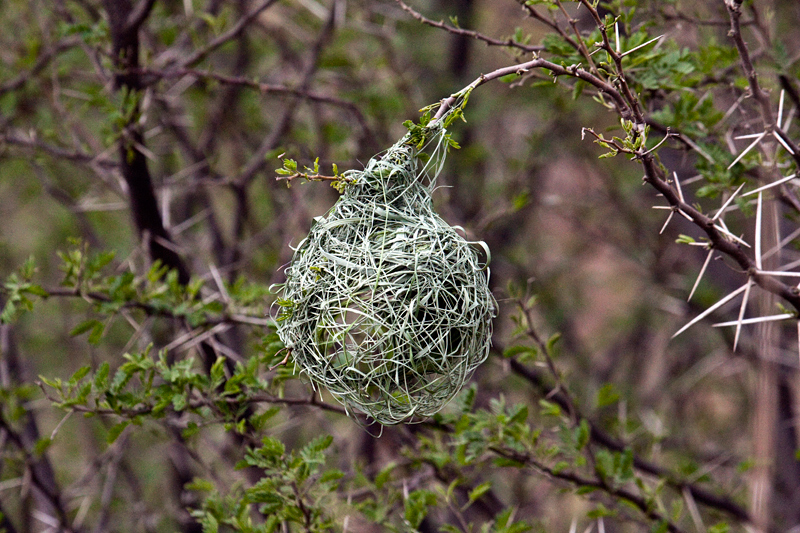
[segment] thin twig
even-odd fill
[[[426,17],[409,6],[401,0],[395,0],[400,7],[415,19],[425,24],[448,32],[457,35],[470,37],[476,40],[484,42],[488,45],[515,48],[528,52],[535,52],[544,50],[543,46],[520,43],[511,38],[504,40],[495,39],[473,30],[468,30],[448,25],[441,21],[437,22]]]

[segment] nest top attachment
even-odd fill
[[[488,355],[497,304],[488,287],[488,249],[484,243],[469,243],[433,210],[431,195],[449,143],[441,120],[416,135],[409,133],[388,150],[372,158],[363,170],[344,173],[347,183],[343,195],[325,216],[316,218],[307,238],[301,242],[288,266],[278,318],[278,333],[299,366],[315,386],[323,386],[350,411],[359,410],[382,425],[419,421],[439,411],[459,390]],[[481,262],[472,244],[480,244],[487,254],[486,264]]]

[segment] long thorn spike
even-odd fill
[[[743,194],[742,197],[744,197],[759,193],[763,191],[782,184],[786,182],[796,178],[797,174],[796,173],[791,175],[775,181],[771,183],[758,188]]]
[[[713,254],[713,249],[710,249],[696,280],[688,297],[686,302],[690,301],[696,290],[709,264]]]
[[[716,220],[723,214],[725,210],[744,186],[746,184],[742,183],[726,201],[716,214],[714,216],[711,220]]]
[[[755,228],[755,258],[756,266],[760,271],[762,268],[761,241],[762,219],[762,192],[759,191],[757,199],[756,227]]]
[[[676,211],[671,211],[668,216],[659,233],[659,234],[663,234],[672,218],[675,212]]]
[[[748,283],[742,286],[729,294],[707,309],[685,325],[672,336],[673,339],[685,331],[690,327],[704,318],[734,298],[739,294],[746,290],[750,282],[749,280]]]
[[[766,136],[767,132],[762,132],[747,148],[739,154],[736,158],[726,169],[730,169],[737,163],[753,148],[760,143],[762,139]]]
[[[735,335],[733,347],[733,351],[735,352],[737,348],[740,335],[741,331],[742,322],[746,309],[752,284],[752,281],[748,281],[747,287],[744,294],[740,308],[738,318]]]
[[[741,325],[747,325],[768,322],[783,321],[792,318],[796,318],[795,314],[785,313],[784,314],[772,315],[767,316],[750,318],[741,320]],[[714,324],[711,326],[717,328],[735,326],[739,324],[740,320],[734,320]]]
[[[685,202],[684,196],[682,190],[679,178],[678,177],[677,172],[674,171],[673,173],[677,191],[678,193],[679,198],[681,202]]]

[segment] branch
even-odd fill
[[[631,120],[631,111],[619,92],[614,86],[577,65],[565,67],[538,57],[530,61],[497,69],[487,74],[483,74],[463,89],[442,100],[439,108],[432,122],[440,118],[457,102],[465,95],[487,82],[509,75],[516,74],[521,76],[530,70],[539,68],[551,71],[553,76],[570,76],[584,81],[611,97],[617,107],[618,112],[625,118]]]
[[[664,468],[641,458],[634,454],[633,459],[634,467],[643,472],[664,479],[669,486],[679,491],[688,490],[697,502],[709,507],[723,512],[741,521],[752,523],[751,517],[746,509],[727,498],[720,496],[689,482],[676,478],[675,474]],[[550,401],[555,403],[565,410],[574,409],[567,401],[563,393],[563,389],[553,389],[545,382],[545,378],[534,369],[532,369],[513,358],[509,360],[511,370],[534,386]],[[579,419],[586,420],[589,425],[591,441],[598,445],[617,452],[622,452],[627,449],[626,444],[618,440],[603,430],[587,417],[576,409],[575,414]]]
[[[278,1],[276,0],[265,0],[251,12],[240,19],[231,29],[217,37],[204,47],[196,51],[179,63],[180,67],[184,68],[193,66],[200,62],[209,54],[229,41],[237,37],[259,14]]]
[[[488,82],[510,74],[521,75],[531,69],[547,69],[554,76],[569,76],[583,80],[611,98],[620,116],[634,125],[636,132],[644,134],[646,123],[640,103],[629,87],[622,66],[623,52],[617,52],[611,44],[603,21],[596,9],[589,0],[580,0],[581,5],[590,12],[603,38],[602,47],[613,61],[616,69],[616,86],[576,65],[562,66],[538,57],[527,62],[498,69],[488,74],[482,75],[463,89],[442,100],[432,122],[440,118],[453,106],[474,89]],[[731,240],[716,228],[713,220],[681,199],[676,189],[669,183],[653,153],[641,148],[633,155],[643,163],[645,174],[644,181],[650,184],[667,199],[671,206],[686,213],[698,227],[706,233],[712,247],[734,259],[755,283],[768,292],[778,295],[800,312],[800,291],[771,276],[760,274],[755,264],[735,241]],[[738,31],[739,0],[726,0],[732,19],[732,25],[738,35],[737,44],[744,52],[743,60],[755,96],[765,99],[760,89],[745,46]],[[766,117],[773,121],[768,99],[761,103]],[[782,132],[774,130],[784,140],[788,140]],[[800,150],[796,150],[796,160],[800,162]],[[394,0],[402,5],[402,0]]]
[[[0,409],[0,448],[5,448],[5,444],[9,442],[18,449],[24,458],[24,466],[25,474],[39,501],[45,504],[45,508],[56,516],[61,531],[68,533],[76,531],[80,528],[70,526],[69,513],[63,492],[59,486],[52,463],[47,452],[34,453],[34,447],[41,437],[38,424],[29,404],[23,402],[19,405],[22,412],[15,416],[17,423],[22,425],[21,430],[17,431],[6,417],[5,409]],[[2,324],[0,328],[0,387],[8,392],[26,382],[12,328],[7,324]],[[0,520],[0,526],[9,527],[9,532],[14,530],[7,517],[3,516]],[[0,295],[0,305],[5,303]],[[8,457],[7,453],[3,449],[3,456]]]
[[[228,313],[218,318],[208,318],[194,325],[199,328],[216,326],[222,324],[231,324],[253,326],[261,328],[273,325],[271,319],[266,319],[261,315],[250,315],[238,313]],[[128,300],[121,305],[120,309],[137,309],[143,311],[149,316],[183,320],[187,319],[189,314],[180,314],[164,307],[151,305],[143,302]],[[75,297],[90,301],[92,303],[111,303],[115,301],[101,292],[83,292],[78,289],[52,288],[43,289],[48,293],[48,297]]]
[[[566,470],[554,470],[529,454],[501,448],[496,446],[489,446],[491,451],[500,456],[526,465],[554,479],[564,481],[574,486],[598,489],[620,500],[624,500],[630,503],[651,520],[665,524],[671,533],[685,533],[685,531],[664,515],[655,510],[651,504],[643,498],[623,488],[615,487],[610,485],[602,479],[593,479],[585,478]]]
[[[128,188],[131,210],[139,237],[146,243],[152,261],[159,260],[170,269],[178,272],[178,280],[183,286],[189,282],[190,274],[185,262],[177,252],[170,235],[164,226],[160,211],[156,199],[151,176],[143,149],[145,141],[141,125],[137,123],[140,107],[138,100],[142,83],[141,77],[134,72],[139,69],[139,26],[130,27],[128,23],[133,15],[131,3],[115,0],[103,0],[109,19],[113,49],[113,61],[116,68],[115,83],[117,89],[128,89],[127,98],[133,99],[133,111],[122,128],[119,149],[120,168]]]
[[[25,85],[30,79],[38,74],[59,54],[80,44],[82,40],[77,36],[71,36],[56,43],[54,46],[40,54],[36,62],[30,70],[18,74],[16,78],[8,81],[0,86],[0,97],[8,92],[17,90]]]
[[[254,178],[266,162],[265,156],[271,150],[278,146],[293,120],[299,102],[295,100],[288,105],[272,131],[266,136],[257,150],[250,158],[235,180],[240,187],[246,187]],[[326,43],[333,33],[335,27],[336,11],[338,3],[334,2],[329,12],[328,19],[316,40],[311,50],[309,63],[303,73],[302,79],[298,91],[307,91],[318,68],[319,59]]]
[[[230,76],[213,72],[190,68],[182,68],[163,70],[140,68],[134,72],[144,76],[151,76],[162,79],[173,78],[178,78],[186,76],[194,76],[201,79],[213,80],[224,84],[248,87],[259,91],[265,94],[270,93],[286,95],[343,108],[353,113],[363,129],[369,135],[369,128],[362,112],[356,104],[342,99],[317,93],[307,90],[279,85],[264,83],[238,76]]]
[[[41,141],[38,136],[24,137],[11,132],[7,134],[0,134],[0,143],[5,143],[39,150],[56,158],[78,163],[90,165],[96,165],[103,168],[115,168],[120,167],[118,163],[108,158],[103,154],[95,155],[78,150],[71,151],[61,147]]]
[[[510,38],[503,40],[499,40],[482,34],[473,30],[466,30],[461,28],[450,26],[441,21],[437,22],[426,17],[403,2],[403,0],[395,0],[402,9],[408,13],[415,19],[425,24],[448,32],[457,35],[470,37],[476,40],[484,42],[488,45],[516,48],[528,52],[536,52],[544,50],[544,47],[539,45],[533,46],[520,43]]]
[[[146,19],[149,15],[155,3],[155,0],[140,0],[139,2],[129,14],[125,23],[125,32],[137,32]]]
[[[285,398],[262,392],[244,397],[228,397],[210,398],[206,396],[186,402],[186,409],[214,408],[217,404],[225,404],[231,406],[248,406],[262,403],[293,406],[310,406],[350,417],[354,415],[338,404],[326,403],[318,399],[317,394],[312,394],[307,398]],[[80,413],[90,413],[100,416],[118,416],[126,418],[136,418],[152,413],[156,406],[149,404],[134,408],[119,408],[115,409],[77,404],[69,405],[66,409]],[[58,404],[64,401],[49,394],[43,383],[37,380],[36,383],[50,402]],[[3,418],[0,418],[0,427],[2,427]]]

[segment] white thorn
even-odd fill
[[[783,139],[777,132],[773,131],[772,133],[773,135],[779,142],[790,154],[795,155],[794,151]]]
[[[750,290],[753,282],[749,281],[740,307],[737,324],[734,341],[733,347],[733,351],[735,352],[738,344],[739,336],[740,336],[743,317],[746,310],[747,304],[749,297]]]
[[[687,302],[690,301],[698,286],[707,268],[713,254],[713,249],[710,249],[708,254],[700,271],[697,278],[687,299]]]
[[[746,325],[765,322],[780,321],[792,318],[796,318],[794,314],[786,313],[785,314],[773,315],[768,316],[751,318],[742,320],[741,321],[737,320],[713,324],[712,327],[727,327],[734,326],[739,324]]]
[[[750,195],[759,193],[770,188],[777,186],[793,179],[795,179],[796,173],[786,177],[748,192],[742,195],[743,198]]]
[[[621,54],[621,58],[640,49],[664,37],[664,34],[652,39]]]
[[[748,243],[741,238],[734,235],[725,227],[715,225],[714,227],[719,231],[726,235],[729,238],[739,243],[748,248],[752,247]],[[723,225],[724,226],[724,222]]]
[[[755,258],[756,266],[760,271],[762,267],[761,242],[762,217],[762,192],[758,193],[755,233]]]
[[[659,233],[659,234],[663,234],[663,233],[667,227],[673,216],[675,212],[673,209],[669,214]]]
[[[681,185],[678,177],[677,172],[674,171],[673,173],[677,191],[681,202],[685,202],[685,200],[682,191]]]
[[[746,289],[750,282],[749,279],[747,283],[729,294],[707,309],[685,325],[672,336],[673,339],[685,331],[690,327],[710,314],[717,309],[731,300]]]
[[[738,157],[726,168],[731,169],[736,163],[754,147],[760,142],[767,133],[768,132],[761,132],[758,136],[744,151],[740,153]]]
[[[745,185],[743,182],[726,201],[716,214],[712,217],[712,221],[716,220],[723,214],[725,209],[728,207],[735,197],[741,190]]]
[[[800,272],[778,271],[765,271],[759,270],[757,274],[769,275],[779,277],[800,277]]]

